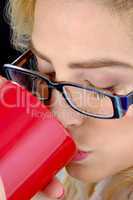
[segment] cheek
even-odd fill
[[[127,168],[133,166],[133,158],[132,151],[128,149],[124,150],[124,149],[122,151],[121,147],[125,147],[124,148],[128,145],[124,146],[125,145],[117,146],[110,144],[110,147],[112,146],[112,148],[107,147],[109,146],[106,146],[98,152],[94,152],[94,153],[90,159],[88,159],[88,162],[83,164],[69,163],[66,167],[66,169],[69,174],[77,179],[84,181],[95,182],[99,181],[107,177],[114,175]]]
[[[69,163],[69,164],[66,168],[68,172],[71,176],[75,177],[78,179],[86,181],[98,181],[102,179],[120,172],[121,171],[133,166],[133,132],[132,121],[127,118],[124,118],[126,119],[120,121],[120,120],[110,122],[98,123],[97,126],[98,127],[97,132],[99,134],[95,134],[95,128],[91,138],[88,132],[88,134],[86,140],[87,141],[88,140],[91,144],[95,144],[95,151],[92,155],[88,161],[81,164],[73,163]],[[96,128],[96,123],[95,126]]]
[[[100,146],[99,147],[99,152],[97,152],[97,159],[105,171],[104,173],[110,174],[111,175],[119,172],[120,171],[132,166],[133,166],[133,133],[132,120],[127,117],[126,117],[122,120],[117,120],[115,121],[111,124],[108,123],[108,129],[105,129],[102,132],[99,130],[99,134],[101,133],[101,137],[103,137],[103,139]],[[105,130],[106,130],[106,134],[105,131]]]
[[[132,119],[127,116],[122,119],[118,120],[113,120],[112,122],[108,122],[105,124],[101,124],[103,125],[103,129],[99,130],[99,135],[102,137],[101,142],[99,146],[99,151],[101,151],[101,157],[102,155],[104,160],[106,163],[106,159],[115,166],[126,166],[130,164],[132,165],[133,163],[133,153],[132,155],[133,149],[133,132]],[[105,160],[104,158],[105,155]]]

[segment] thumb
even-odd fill
[[[6,197],[3,183],[1,177],[0,179],[0,200],[6,200]]]
[[[54,177],[53,178],[46,188],[43,190],[42,190],[46,196],[53,199],[53,198],[56,199],[62,199],[64,196],[64,188],[62,184],[58,179],[59,178]]]

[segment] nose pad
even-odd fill
[[[55,90],[53,90],[52,93],[50,103],[50,109],[54,115],[54,116],[58,117],[57,118],[64,126],[66,128],[81,126],[83,124],[84,120],[84,116],[71,108],[67,103],[60,92]]]

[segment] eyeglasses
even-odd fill
[[[114,95],[101,90],[90,86],[86,87],[82,85],[71,82],[62,81],[58,82],[52,80],[46,76],[39,73],[37,66],[37,61],[35,55],[29,50],[24,52],[20,57],[10,64],[5,64],[1,69],[3,77],[4,75],[8,79],[18,83],[23,86],[45,104],[49,106],[52,95],[53,88],[60,92],[65,100],[71,108],[80,113],[84,115],[100,119],[107,119],[120,118],[124,116],[128,110],[129,106],[133,104],[133,92],[131,92],[126,95]]]

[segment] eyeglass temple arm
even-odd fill
[[[133,92],[129,94],[130,95],[120,97],[120,100],[122,109],[127,111],[129,107],[129,106],[133,104]]]

